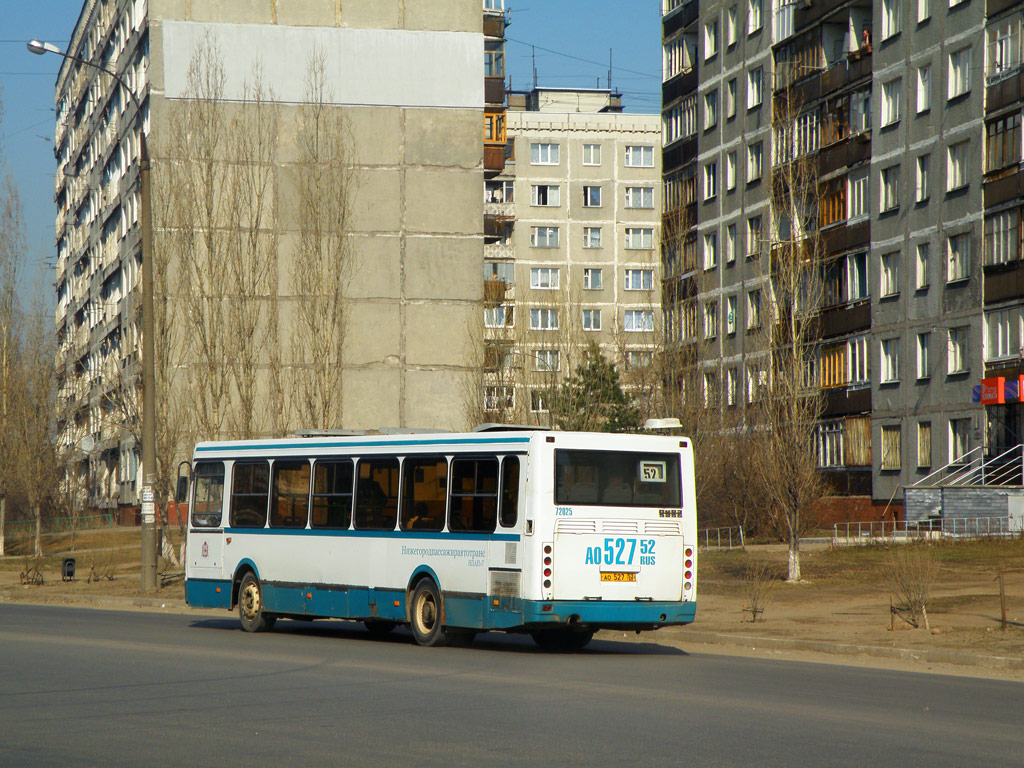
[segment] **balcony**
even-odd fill
[[[819,330],[822,338],[830,338],[869,329],[871,325],[870,301],[864,300],[854,304],[846,304],[826,308],[821,311],[819,321]]]
[[[494,306],[505,301],[507,284],[502,280],[484,280],[484,300],[486,304]]]
[[[985,98],[986,106],[986,113],[992,113],[1024,99],[1024,77],[1018,67],[1004,75],[1000,73],[999,77],[988,76]]]
[[[505,96],[504,77],[485,76],[484,81],[484,99],[487,104],[504,104]]]
[[[822,418],[831,418],[843,415],[867,412],[871,410],[871,389],[867,386],[855,388],[843,387],[835,387],[824,390],[825,402]]]
[[[854,224],[833,227],[822,231],[822,235],[826,253],[839,253],[870,242],[870,226],[869,221],[865,220]]]
[[[847,0],[803,0],[798,3],[794,13],[794,30],[800,31],[831,13],[846,4]]]
[[[485,242],[492,242],[508,238],[508,234],[509,226],[515,219],[511,216],[488,214],[484,214],[484,232]]]
[[[1018,259],[1003,264],[985,265],[984,269],[983,292],[983,303],[987,305],[1014,298],[1024,297],[1024,262]]]
[[[694,67],[677,75],[662,85],[662,98],[663,104],[669,104],[673,101],[685,95],[695,92],[698,87],[698,69],[695,65]]]
[[[1018,170],[1000,176],[996,178],[985,178],[983,186],[983,206],[987,208],[1020,197],[1024,194],[1024,175]]]

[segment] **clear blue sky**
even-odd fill
[[[514,90],[525,90],[533,84],[533,60],[530,47],[534,45],[538,85],[572,87],[607,87],[609,49],[612,53],[612,86],[623,92],[626,111],[654,113],[660,111],[660,0],[506,0],[513,21],[507,30],[507,66]],[[55,80],[61,59],[55,55],[34,56],[27,51],[25,41],[36,37],[65,47],[82,7],[78,0],[0,0],[0,95],[4,108],[0,137],[11,170],[20,188],[25,216],[28,251],[22,270],[21,289],[26,292],[38,285],[44,286],[46,305],[52,305],[54,217],[53,99]]]

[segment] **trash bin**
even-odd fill
[[[73,581],[75,577],[75,558],[63,558],[62,565],[62,581]]]

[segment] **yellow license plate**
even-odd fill
[[[636,573],[632,572],[603,572],[602,571],[600,581],[617,582],[636,582]]]

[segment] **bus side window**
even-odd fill
[[[519,458],[515,456],[506,456],[502,462],[502,484],[500,522],[502,527],[512,527],[516,525],[518,517],[518,508],[520,473],[520,465]]]
[[[231,502],[231,523],[232,527],[253,528],[262,528],[266,526],[269,495],[269,463],[265,461],[259,462],[235,462],[233,469],[233,478]]]
[[[304,460],[276,460],[273,466],[273,496],[270,523],[271,527],[304,528],[307,522],[310,487],[310,462]]]
[[[217,527],[221,525],[223,503],[224,477],[225,472],[223,462],[201,462],[196,464],[194,481],[195,493],[192,508],[192,525],[198,527]]]
[[[452,462],[451,502],[449,516],[449,530],[454,531],[463,531],[489,533],[495,530],[497,519],[498,481],[498,460],[492,456],[487,458],[455,458]]]
[[[312,528],[348,529],[351,521],[353,489],[353,463],[350,459],[341,461],[317,461],[314,468],[311,523]]]
[[[358,467],[358,479],[356,491],[355,529],[394,530],[397,524],[399,473],[399,460],[395,458],[360,459]]]
[[[401,529],[407,530],[442,531],[444,523],[447,494],[447,459],[443,456],[406,458],[402,464],[403,480],[403,493],[401,513]]]

